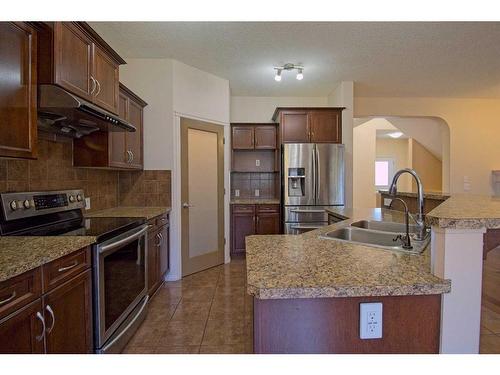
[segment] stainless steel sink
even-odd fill
[[[362,220],[363,221],[358,221],[351,224],[352,227],[375,230],[386,232],[397,233],[406,233],[406,228],[404,223],[386,222],[382,221]],[[418,233],[418,226],[414,224],[410,224],[409,229],[410,233]]]
[[[424,250],[429,242],[429,238],[423,241],[412,241],[413,249],[409,250],[403,249],[399,241],[394,241],[398,232],[392,232],[358,228],[358,227],[349,226],[328,232],[321,237],[325,238],[354,243],[357,243],[390,250],[395,250],[413,254],[419,254]]]

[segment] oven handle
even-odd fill
[[[148,225],[143,225],[140,230],[127,237],[103,246],[99,248],[99,254],[102,254],[128,243],[140,237],[145,234],[148,229]]]

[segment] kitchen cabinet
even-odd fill
[[[81,354],[93,352],[92,291],[92,277],[90,265],[90,248],[85,248],[0,283],[0,349],[0,353],[68,353]]]
[[[148,293],[151,297],[163,283],[165,275],[169,269],[169,258],[170,254],[169,241],[169,226],[168,215],[163,215],[149,221],[150,228],[148,232],[148,255],[147,263],[148,265],[147,280]]]
[[[277,141],[277,134],[276,125],[272,124],[271,125],[265,124],[255,124],[246,123],[242,124],[232,124],[231,128],[232,140],[232,150],[272,150],[276,149]]]
[[[0,22],[0,76],[2,80],[0,87],[0,121],[2,128],[0,135],[0,157],[11,157],[35,159],[37,155],[37,30],[27,22]]]
[[[46,84],[57,84],[76,95],[101,107],[118,115],[119,78],[119,66],[126,63],[86,22],[49,22],[40,24],[43,30],[40,34],[38,47],[39,63],[39,82]]]
[[[341,115],[343,108],[326,107],[322,108],[277,108],[273,116],[273,121],[279,121],[281,143],[342,143],[342,119]]]
[[[143,169],[143,113],[144,107],[148,104],[139,97],[124,85],[120,83],[119,104],[119,116],[136,127],[136,132],[109,132],[99,131],[78,139],[74,139],[73,158],[73,164],[77,167],[94,167],[116,169]]]
[[[246,236],[258,234],[260,235],[277,234],[281,233],[280,210],[280,206],[272,204],[259,204],[255,205],[251,204],[237,205],[235,204],[231,206],[231,254],[245,254],[245,240]]]

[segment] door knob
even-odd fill
[[[194,206],[192,205],[191,205],[186,202],[187,203],[183,203],[183,208],[189,208]]]

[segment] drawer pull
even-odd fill
[[[78,265],[78,261],[76,259],[73,263],[73,264],[63,267],[59,268],[58,271],[59,272],[63,272],[71,269],[77,266]]]
[[[5,304],[11,301],[15,298],[17,294],[16,295],[16,291],[13,291],[9,297],[1,301],[0,302],[0,306]]]
[[[158,220],[162,221],[166,221],[168,219],[163,217]]]
[[[46,329],[45,322],[45,321],[41,313],[37,311],[36,316],[41,322],[42,324],[42,331],[40,335],[36,336],[36,340],[39,341],[40,341],[44,338]]]
[[[54,327],[55,323],[55,316],[53,311],[49,304],[48,306],[47,304],[46,309],[49,313],[50,313],[52,321],[50,327],[46,329],[46,333],[49,334],[50,334]]]

